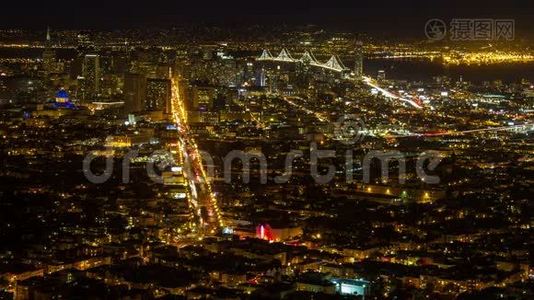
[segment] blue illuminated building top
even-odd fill
[[[56,99],[60,98],[64,99],[68,99],[69,97],[69,96],[68,92],[63,89],[59,90],[56,94]]]
[[[65,108],[72,109],[76,108],[74,104],[69,100],[69,96],[68,92],[63,89],[60,89],[56,94],[54,105],[55,108]]]

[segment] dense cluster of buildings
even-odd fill
[[[530,299],[534,297],[532,243],[534,220],[532,215],[533,129],[534,89],[531,77],[516,81],[468,81],[443,74],[422,80],[389,78],[388,69],[367,70],[373,59],[396,60],[383,53],[407,53],[406,47],[363,43],[355,36],[308,30],[280,33],[283,39],[246,41],[230,37],[194,42],[186,33],[166,32],[147,39],[110,34],[47,30],[45,41],[32,40],[19,31],[13,33],[25,42],[4,44],[1,48],[38,49],[36,57],[0,57],[0,299],[94,298],[125,299],[177,298],[184,299],[424,299]],[[215,214],[201,204],[201,182],[209,180],[222,226],[209,230],[206,221]],[[438,165],[419,164],[425,153],[437,153]],[[420,175],[421,167],[440,180],[430,182]],[[280,49],[280,56],[266,55],[264,49]],[[344,116],[355,116],[356,123],[343,124]],[[358,139],[347,140],[346,133],[359,132]],[[175,122],[181,108],[188,119]],[[199,152],[206,170],[195,165]],[[317,150],[330,151],[317,159]],[[390,155],[386,162],[380,154]]]

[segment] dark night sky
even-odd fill
[[[534,27],[534,0],[461,0],[412,0],[402,1],[382,0],[366,1],[298,0],[294,1],[268,0],[228,0],[212,1],[200,0],[186,1],[182,0],[166,1],[157,0],[131,1],[118,0],[68,1],[8,1],[4,0],[0,12],[0,26],[4,28],[22,27],[31,28],[42,28],[48,24],[53,27],[78,29],[89,28],[102,28],[111,29],[135,26],[166,25],[173,25],[185,22],[209,22],[227,25],[244,23],[275,24],[283,23],[294,24],[311,23],[348,29],[385,30],[419,30],[426,20],[435,17],[445,19],[465,17],[470,18],[516,18],[516,28],[523,28],[528,31]]]

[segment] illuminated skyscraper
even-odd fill
[[[43,68],[44,70],[47,74],[51,73],[55,71],[55,64],[56,54],[54,50],[52,49],[51,40],[50,29],[48,26],[46,37],[45,48],[42,55],[43,59]]]
[[[128,73],[124,75],[124,81],[123,92],[125,104],[125,109],[127,113],[136,112],[142,111],[145,107],[144,106],[146,95],[146,87],[147,83],[145,75],[140,74]]]
[[[150,110],[160,110],[166,113],[170,112],[171,92],[171,81],[167,79],[148,79],[146,85],[146,94],[145,109]]]
[[[257,86],[261,87],[265,87],[266,85],[266,73],[264,69],[262,67],[257,73],[257,79],[256,77]]]
[[[211,109],[213,106],[213,102],[216,96],[216,89],[211,86],[194,86],[192,98],[193,100],[192,106],[195,110],[197,109],[201,111],[205,111]]]
[[[354,73],[357,78],[361,78],[363,75],[363,52],[362,45],[359,41],[356,45],[355,62],[354,69]]]
[[[384,70],[379,70],[377,76],[377,80],[381,82],[381,81],[385,81],[386,79],[386,75]]]
[[[86,96],[93,96],[99,93],[101,72],[100,67],[100,59],[99,55],[95,54],[87,54],[84,58],[83,64],[83,68],[82,72],[84,80],[84,91]]]

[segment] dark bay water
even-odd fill
[[[405,60],[381,59],[370,59],[364,61],[364,73],[371,76],[376,76],[378,70],[385,70],[386,74],[386,78],[396,79],[419,80],[431,80],[435,76],[447,76],[455,80],[462,76],[463,80],[475,82],[501,80],[504,82],[518,82],[522,79],[526,79],[534,83],[534,62],[530,63],[497,64],[489,65],[450,65],[446,66],[437,61],[433,62],[428,60],[417,59]]]

